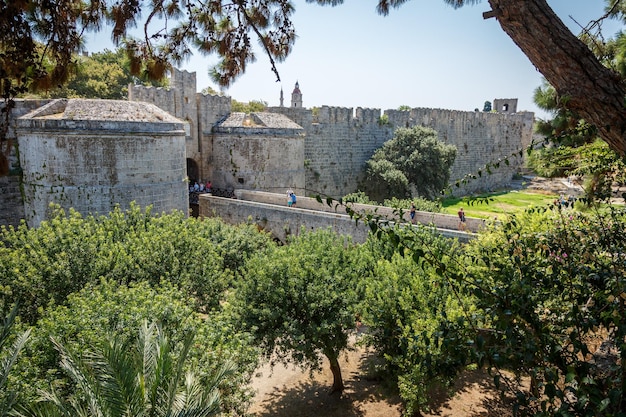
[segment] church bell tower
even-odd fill
[[[295,86],[295,87],[292,93],[291,106],[291,107],[298,108],[302,108],[303,104],[302,103],[302,94],[299,87],[299,83],[297,82],[296,81]]]

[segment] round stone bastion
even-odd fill
[[[106,215],[117,206],[125,210],[134,201],[143,209],[151,204],[153,214],[177,210],[188,213],[188,197],[186,173],[185,123],[151,104],[114,100],[58,99],[18,119],[17,131],[20,162],[23,173],[23,193],[26,222],[30,226],[37,226],[48,217],[51,202],[68,211],[71,207],[83,215]]]

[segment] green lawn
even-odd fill
[[[483,194],[478,196],[458,198],[449,198],[442,201],[443,212],[450,214],[456,214],[459,208],[462,206],[468,217],[485,218],[485,219],[497,217],[499,218],[505,215],[522,211],[528,208],[540,206],[546,206],[554,202],[558,195],[554,195],[536,192],[520,191],[514,191],[516,190],[489,194]]]

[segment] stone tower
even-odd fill
[[[295,87],[292,93],[291,107],[296,108],[301,108],[303,107],[302,94],[299,88],[299,84],[300,83],[296,82]]]
[[[284,99],[283,90],[281,86],[280,95],[280,107],[284,107]]]
[[[493,110],[499,113],[511,114],[517,112],[517,105],[518,99],[494,99],[493,104]]]

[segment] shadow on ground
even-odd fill
[[[341,363],[346,389],[342,395],[329,395],[328,391],[333,380],[329,370],[325,369],[312,375],[307,372],[291,370],[288,378],[267,378],[267,385],[251,413],[254,417],[402,417],[401,401],[396,393],[387,387],[374,371],[377,359],[373,352],[361,349],[347,355]],[[512,415],[512,404],[509,398],[503,398],[495,388],[492,377],[482,370],[471,370],[462,373],[457,380],[452,391],[441,389],[432,391],[429,397],[430,411],[421,414],[425,417],[508,417]]]
[[[253,414],[258,417],[316,417],[320,416],[329,417],[380,417],[384,416],[397,417],[401,416],[399,399],[383,387],[380,380],[370,376],[371,362],[375,357],[372,353],[362,352],[357,355],[353,354],[348,362],[342,363],[342,370],[346,389],[341,395],[328,393],[333,378],[326,372],[318,373],[312,379],[308,373],[303,373],[303,378],[292,384],[275,387],[264,395],[264,399],[258,404],[258,410]]]
[[[461,374],[455,382],[453,390],[449,391],[444,389],[432,390],[429,403],[431,411],[424,415],[428,417],[433,416],[449,417],[456,416],[479,417],[504,417],[512,415],[513,401],[511,397],[502,395],[495,387],[492,376],[483,370],[467,370]]]

